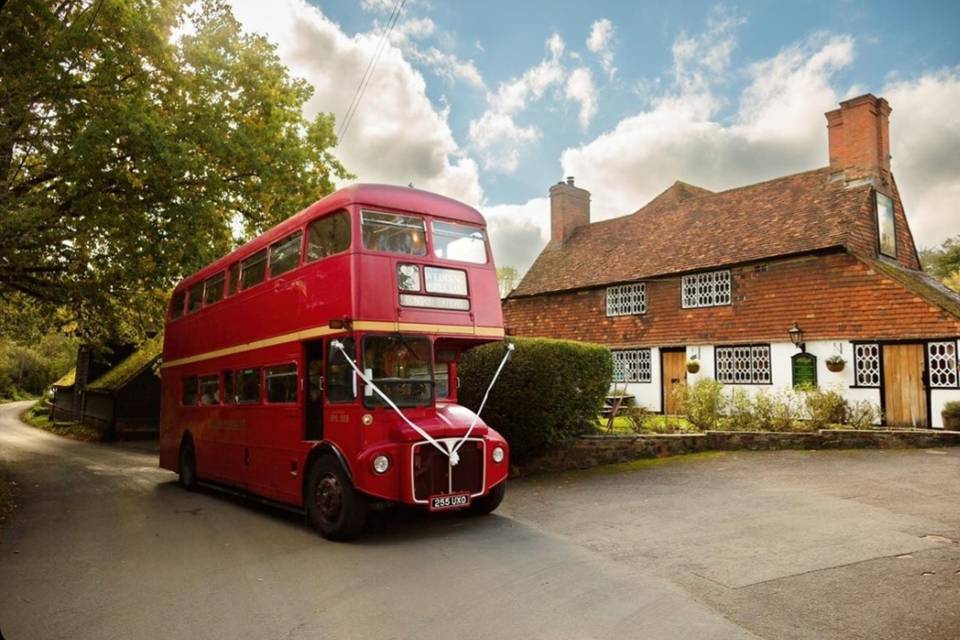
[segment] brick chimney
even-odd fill
[[[829,156],[831,169],[836,172],[843,172],[847,180],[870,178],[879,178],[886,181],[890,178],[889,121],[890,107],[885,99],[867,94],[840,103],[840,108],[826,113],[829,142]]]
[[[574,177],[571,176],[551,187],[549,191],[550,195],[551,217],[551,243],[557,243],[560,247],[567,240],[576,228],[590,223],[590,191],[574,186]]]

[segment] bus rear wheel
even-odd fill
[[[368,503],[366,497],[355,489],[350,479],[337,460],[329,456],[323,456],[313,465],[308,476],[305,499],[306,512],[309,523],[324,537],[331,540],[342,541],[356,538],[363,531],[368,511]]]
[[[180,484],[186,489],[192,491],[196,486],[197,475],[196,472],[196,458],[194,446],[190,439],[186,439],[181,445],[179,453],[178,465],[179,479]]]
[[[470,513],[478,515],[485,515],[494,511],[501,503],[505,495],[506,486],[506,482],[501,482],[492,489],[485,495],[475,499],[470,506]]]

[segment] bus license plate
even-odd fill
[[[430,498],[429,507],[431,511],[440,511],[464,508],[470,505],[470,493],[461,493],[459,494],[453,494],[434,496]]]

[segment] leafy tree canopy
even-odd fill
[[[255,235],[333,190],[333,179],[350,177],[334,156],[333,116],[321,113],[310,121],[302,113],[313,88],[303,80],[291,78],[266,38],[244,33],[223,0],[204,0],[198,4],[181,0],[12,0],[0,9],[0,235],[0,305],[8,309],[27,300],[26,323],[33,322],[37,312],[88,339],[139,340],[146,331],[160,328],[167,294],[177,280],[233,248],[237,235]]]
[[[936,277],[955,290],[960,291],[960,235],[944,241],[939,247],[925,249],[920,252],[921,261],[925,270],[932,275]]]

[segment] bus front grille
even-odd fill
[[[450,467],[448,456],[429,443],[419,443],[413,447],[413,484],[415,501],[423,502],[432,496],[442,494],[469,492],[472,496],[483,492],[484,452],[484,443],[480,440],[467,440],[458,451],[460,462],[454,467]]]

